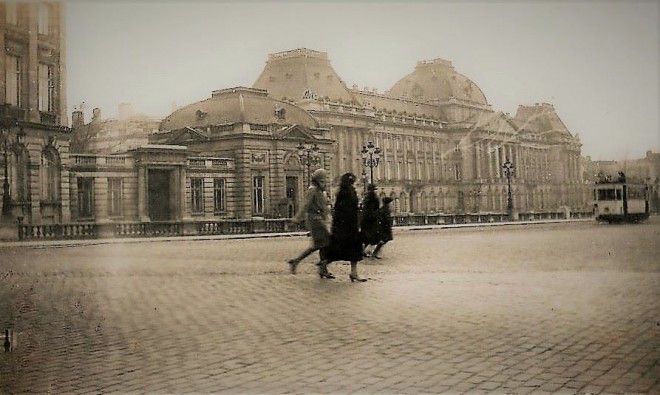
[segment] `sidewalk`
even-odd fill
[[[95,239],[63,240],[6,241],[0,241],[0,248],[17,247],[43,248],[50,247],[65,247],[91,245],[133,243],[156,242],[221,240],[228,239],[252,239],[286,237],[300,237],[307,236],[307,232],[263,233],[222,235],[149,237],[119,238]],[[556,223],[593,222],[593,218],[586,219],[568,219],[507,222],[429,225],[397,226],[393,227],[393,233],[397,233],[410,231],[485,227],[538,225]]]

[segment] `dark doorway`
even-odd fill
[[[157,221],[170,220],[172,217],[170,208],[170,178],[171,170],[152,169],[148,169],[148,202],[149,218],[153,221]]]
[[[288,210],[287,215],[290,218],[294,216],[296,212],[297,208],[298,194],[298,177],[290,176],[286,176],[286,197],[290,203],[288,206]]]

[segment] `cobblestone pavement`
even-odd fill
[[[321,280],[315,275],[312,258],[302,263],[298,275],[290,275],[284,262],[308,245],[305,237],[246,240],[181,241],[37,248],[16,247],[0,248],[0,324],[16,333],[15,349],[0,354],[0,393],[534,393],[660,393],[660,218],[643,224],[611,226],[587,223],[400,232],[383,251],[384,260],[365,260],[360,266],[361,275],[369,277],[368,283],[349,283],[347,265],[332,264],[336,280]]]

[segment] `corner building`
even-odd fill
[[[294,103],[307,111],[317,120],[319,127],[328,130],[328,137],[336,142],[332,155],[331,171],[336,176],[349,170],[359,176],[364,170],[360,150],[370,141],[382,150],[379,164],[374,170],[374,179],[381,197],[388,196],[396,199],[395,209],[396,213],[443,213],[504,212],[507,207],[508,180],[501,166],[508,160],[515,166],[511,180],[513,206],[517,211],[534,212],[552,211],[568,208],[576,210],[586,208],[590,194],[588,187],[584,184],[580,167],[581,143],[564,125],[551,104],[543,103],[526,106],[520,105],[514,117],[492,109],[481,89],[471,80],[455,71],[450,61],[439,59],[418,62],[413,72],[396,82],[392,88],[383,94],[368,89],[348,88],[332,67],[326,53],[302,48],[269,55],[265,67],[252,87],[267,91],[270,97]]]
[[[66,102],[66,60],[63,4],[48,2],[0,2],[0,41],[3,45],[3,52],[0,56],[0,161],[2,168],[0,174],[3,184],[3,221],[7,219],[4,214],[8,214],[10,223],[18,220],[27,222],[48,223],[68,222],[70,218],[69,195],[69,140],[71,130],[67,127]]]

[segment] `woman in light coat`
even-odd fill
[[[311,184],[306,192],[304,203],[292,221],[298,223],[304,221],[306,229],[310,232],[311,240],[311,245],[301,253],[298,257],[288,260],[291,273],[295,275],[298,263],[314,252],[328,246],[330,242],[330,233],[328,229],[327,219],[329,214],[329,203],[325,193],[328,182],[328,173],[323,169],[318,169],[311,175]]]

